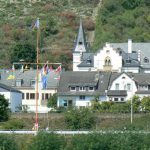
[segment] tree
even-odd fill
[[[11,62],[17,62],[21,60],[22,59],[27,62],[35,62],[36,58],[36,50],[35,45],[30,43],[31,42],[20,42],[14,46],[12,55],[11,60]]]
[[[140,108],[141,100],[140,102],[140,97],[135,95],[136,96],[133,96],[132,100],[133,106],[133,110],[134,112],[138,112]]]
[[[47,107],[52,107],[56,108],[57,106],[57,94],[56,93],[52,95],[48,100]]]
[[[141,101],[141,106],[143,111],[148,112],[150,112],[150,97],[144,97]]]
[[[83,129],[91,129],[95,124],[95,120],[93,114],[88,108],[84,108],[78,109],[79,108],[75,108],[73,109],[72,109],[66,112],[65,115],[65,120],[67,124],[68,127],[73,130],[78,129],[76,130]]]
[[[0,121],[4,121],[8,120],[9,116],[9,112],[10,112],[8,107],[9,107],[8,99],[7,101],[4,96],[5,95],[0,95]]]
[[[95,96],[93,100],[92,99],[92,103],[91,106],[93,110],[99,110],[100,108],[99,95]]]
[[[16,142],[15,141],[13,137],[8,135],[0,134],[0,150],[19,150],[19,149]]]
[[[65,142],[64,137],[61,136],[53,133],[49,134],[51,133],[41,132],[39,132],[37,136],[34,139],[33,137],[33,141],[30,144],[28,148],[30,150],[57,150],[64,149],[65,145]]]
[[[50,19],[49,17],[47,24],[46,22],[46,26],[44,30],[45,36],[55,35],[58,31],[58,26],[56,21],[52,16]]]

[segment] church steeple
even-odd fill
[[[82,53],[83,52],[87,52],[87,44],[84,30],[81,18],[80,19],[80,24],[77,37],[75,43],[74,52],[78,52]]]

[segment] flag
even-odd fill
[[[11,74],[10,74],[7,79],[7,80],[11,80],[15,79],[15,76]]]
[[[61,72],[61,65],[54,71],[57,73]]]
[[[42,89],[46,89],[47,87],[47,76],[42,76]]]
[[[14,71],[15,71],[14,65],[13,65],[11,70],[11,74],[8,76],[7,80],[11,80],[15,79]]]
[[[42,89],[46,89],[47,87],[47,76],[49,68],[48,69],[48,64],[45,64],[41,70],[41,79],[42,85]]]
[[[31,24],[31,29],[35,29],[33,28],[39,29],[40,25],[40,22],[38,17],[36,21],[32,26]]]
[[[44,76],[48,74],[49,69],[47,64],[46,63],[42,69],[42,76]]]

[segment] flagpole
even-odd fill
[[[37,62],[36,67],[36,113],[35,126],[35,130],[38,131],[38,125],[39,127],[38,122],[38,101],[39,97],[38,86],[38,76],[39,72],[38,74],[39,68],[38,64],[39,66],[39,44],[40,30],[38,26],[37,31],[37,41],[36,54],[36,58],[37,56],[36,60],[36,64]]]

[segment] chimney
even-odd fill
[[[128,39],[128,53],[132,53],[132,39]]]

